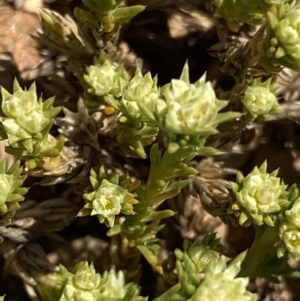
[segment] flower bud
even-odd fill
[[[1,110],[3,115],[0,117],[0,121],[3,127],[2,132],[3,139],[7,137],[10,146],[6,149],[10,152],[15,154],[19,152],[21,157],[22,154],[31,155],[34,151],[35,148],[41,148],[41,145],[46,138],[53,123],[54,117],[58,114],[61,109],[60,107],[53,108],[54,98],[50,98],[45,101],[39,100],[37,99],[35,83],[34,85],[33,83],[28,91],[23,91],[16,80],[14,82],[14,90],[13,94],[8,93],[5,89],[1,88],[2,98]]]
[[[246,252],[240,254],[228,264],[229,259],[223,255],[211,249],[210,247],[217,247],[216,240],[211,240],[212,237],[205,237],[202,242],[198,241],[192,244],[186,244],[184,253],[179,250],[175,252],[177,258],[176,265],[176,270],[181,287],[179,292],[176,292],[170,300],[189,300],[193,301],[202,300],[206,301],[215,300],[231,300],[236,301],[240,300],[253,301],[257,300],[257,296],[247,291],[248,278],[235,278],[239,272],[244,258],[245,258]]]
[[[130,82],[122,87],[122,103],[129,116],[135,120],[147,119],[154,120],[154,115],[153,113],[157,110],[161,110],[157,107],[160,96],[159,91],[157,87],[157,76],[153,80],[149,71],[144,77],[138,68],[135,75],[130,81]],[[140,117],[144,114],[143,118]],[[163,102],[164,106],[166,104]]]
[[[110,228],[114,226],[115,217],[121,213],[128,215],[134,214],[133,205],[138,202],[128,190],[129,185],[131,185],[131,189],[135,186],[126,175],[120,177],[117,175],[109,179],[103,167],[101,168],[98,176],[92,169],[90,179],[94,190],[93,192],[84,194],[84,198],[86,202],[84,207],[79,214],[81,216],[89,214],[92,215],[97,215],[100,223],[106,222]]]
[[[86,69],[87,74],[83,76],[86,83],[89,85],[88,92],[99,96],[103,96],[109,94],[116,94],[120,92],[120,86],[119,79],[123,77],[128,78],[126,72],[122,66],[115,67],[110,60],[106,60],[101,64],[99,60],[95,59],[95,64],[90,66]]]
[[[237,177],[237,183],[231,183],[234,196],[236,201],[232,205],[232,209],[239,218],[239,223],[243,225],[247,224],[251,221],[258,225],[266,224],[270,226],[274,226],[272,218],[272,214],[280,211],[282,206],[288,202],[285,198],[286,196],[286,187],[277,176],[278,170],[274,171],[270,174],[266,173],[267,164],[265,161],[260,168],[255,167],[250,174],[244,177],[239,173]]]
[[[48,274],[48,277],[55,283],[51,286],[46,283],[39,283],[37,289],[42,301],[50,301],[54,300],[63,301],[90,301],[103,300],[108,301],[119,300],[134,301],[141,301],[146,300],[142,297],[138,296],[139,291],[137,288],[133,288],[131,283],[126,283],[124,273],[121,271],[116,272],[113,270],[105,271],[103,275],[97,274],[92,263],[90,266],[87,262],[79,262],[75,267],[75,269],[71,272],[61,265],[59,273]],[[130,290],[130,297],[126,298],[128,290]]]
[[[179,80],[174,79],[168,84],[161,88],[161,92],[167,104],[167,108],[163,110],[163,114],[156,113],[162,126],[167,132],[184,135],[196,135],[216,133],[215,127],[219,123],[235,118],[239,115],[231,112],[223,113],[219,114],[219,111],[223,109],[227,104],[227,101],[217,100],[214,90],[210,82],[205,82],[205,74],[194,84],[189,83],[188,66],[186,63]]]
[[[65,301],[82,300],[91,301],[98,300],[100,297],[101,289],[100,289],[103,284],[101,281],[101,275],[97,274],[92,263],[90,266],[86,261],[74,274],[69,273],[65,268],[61,266],[61,274],[64,281],[63,289],[62,290],[61,297],[58,301]]]
[[[284,221],[285,222],[280,223],[279,234],[281,241],[278,248],[278,256],[281,257],[285,254],[286,250],[290,253],[291,257],[295,259],[296,260],[300,260],[300,229],[289,223]]]
[[[5,89],[1,88],[2,98],[1,108],[3,116],[0,119],[2,125],[7,136],[9,144],[13,147],[18,148],[22,147],[29,152],[33,152],[34,146],[41,141],[47,136],[53,122],[53,118],[58,114],[61,108],[60,107],[54,108],[52,107],[54,99],[52,97],[44,102],[37,99],[35,83],[34,85],[33,83],[28,91],[23,91],[15,79],[14,86],[14,90],[13,94],[8,93]]]
[[[276,96],[270,91],[270,80],[268,80],[263,83],[258,83],[255,79],[250,87],[249,85],[245,91],[245,93],[241,100],[245,108],[244,110],[254,119],[259,116],[264,116],[270,113],[279,113],[281,112],[279,104],[278,104]]]
[[[267,16],[268,26],[268,30],[269,34],[265,40],[266,57],[271,60],[274,65],[282,65],[295,70],[299,71],[300,55],[300,5],[298,4],[294,6],[289,6],[280,5],[272,7]]]

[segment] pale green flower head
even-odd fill
[[[277,252],[278,257],[282,257],[288,251],[292,258],[296,260],[300,260],[300,229],[298,228],[286,221],[282,221],[280,224],[279,229],[279,233],[280,241]]]
[[[89,86],[87,90],[90,93],[99,96],[104,96],[110,94],[114,95],[120,93],[120,79],[123,78],[127,80],[129,76],[123,67],[124,66],[115,66],[111,61],[107,59],[103,62],[96,58],[95,57],[94,64],[86,68],[86,73],[83,77],[85,81]]]
[[[237,278],[227,277],[227,275],[221,272],[222,273],[208,273],[201,284],[197,289],[193,295],[189,300],[194,301],[199,301],[197,300],[205,301],[209,301],[213,300],[218,301],[242,301],[255,301],[258,299],[256,295],[246,290],[249,281],[248,278]]]
[[[26,188],[22,188],[21,186],[25,180],[26,176],[21,175],[23,170],[20,166],[20,162],[18,161],[12,165],[8,170],[6,167],[6,161],[2,161],[0,164],[0,192],[1,190],[0,197],[0,215],[4,214],[11,211],[14,211],[19,208],[19,202],[24,201],[24,194],[29,190]]]
[[[115,299],[124,297],[128,288],[128,285],[126,285],[125,276],[123,271],[119,271],[117,272],[113,269],[109,271],[105,271],[102,276],[104,281],[105,281],[105,288],[103,292],[102,291],[102,296],[109,298]]]
[[[261,83],[257,82],[259,81],[254,80],[252,84],[246,88],[244,95],[241,100],[244,106],[244,110],[250,117],[254,119],[260,116],[264,117],[270,113],[281,113],[282,111],[279,105],[276,97],[270,88],[271,79]]]
[[[157,77],[152,78],[152,77],[149,71],[144,77],[138,67],[134,77],[127,83],[121,80],[122,90],[122,99],[121,103],[123,106],[128,116],[135,120],[146,120],[155,121],[154,112],[161,110],[159,104],[164,105],[164,109],[166,107],[165,103],[160,99],[160,95],[159,90],[157,86]]]
[[[0,121],[2,126],[1,133],[2,139],[7,138],[11,146],[17,148],[23,148],[29,152],[33,152],[34,145],[42,141],[47,135],[53,123],[54,117],[58,114],[61,109],[60,107],[53,108],[54,97],[44,101],[37,99],[36,89],[35,84],[32,84],[28,91],[22,90],[17,81],[18,80],[14,80],[13,94],[11,94],[1,87],[2,98],[1,109],[3,115],[0,117]]]
[[[272,61],[274,65],[282,65],[295,70],[300,71],[299,63],[300,65],[300,4],[298,4],[294,6],[288,6],[280,5],[272,7],[267,16],[268,24],[268,34],[265,40],[266,48],[266,54],[268,58]]]
[[[79,264],[74,274],[70,273],[62,266],[60,267],[60,271],[63,281],[63,287],[61,291],[61,295],[59,301],[91,301],[100,300],[102,288],[104,284],[102,280],[100,275],[96,273],[93,264],[90,265],[89,266],[87,262]]]
[[[139,292],[138,287],[132,285],[132,283],[126,283],[123,271],[115,272],[114,270],[106,271],[102,274],[97,273],[92,263],[90,265],[86,262],[79,262],[70,273],[64,266],[60,265],[58,273],[47,274],[48,276],[55,285],[51,287],[43,282],[38,283],[37,290],[42,301],[51,301],[55,300],[62,301],[113,301],[119,300],[130,301],[146,301],[145,298],[138,296]]]
[[[174,79],[168,84],[161,88],[161,92],[166,102],[167,108],[156,113],[163,129],[170,133],[185,135],[206,135],[213,134],[217,132],[215,128],[217,124],[232,119],[236,118],[240,115],[231,112],[223,113],[218,113],[227,105],[228,101],[222,101],[217,99],[213,88],[210,82],[205,82],[205,75],[200,78],[194,85],[189,82],[189,73],[188,66],[186,63],[179,80]]]
[[[209,266],[214,265],[219,261],[220,257],[220,253],[216,251],[219,245],[219,240],[217,239],[215,234],[210,234],[205,236],[202,240],[196,240],[192,243],[185,241],[184,244],[184,249],[197,268],[197,272],[204,272]]]
[[[210,248],[209,243],[215,249],[217,240],[213,241],[211,236],[208,240],[211,243],[204,242],[202,245],[200,241],[189,245],[187,252],[175,251],[177,259],[176,264],[176,270],[181,289],[172,296],[169,300],[187,300],[196,301],[200,300],[209,301],[213,300],[224,301],[238,301],[242,300],[253,301],[257,300],[257,296],[247,291],[248,278],[235,278],[239,272],[244,258],[245,258],[246,252],[240,254],[228,264],[229,258]]]
[[[287,196],[286,187],[279,177],[277,177],[278,170],[274,171],[270,174],[266,172],[267,165],[266,160],[259,168],[255,167],[250,174],[245,177],[240,173],[238,174],[236,183],[231,183],[233,194],[236,201],[231,205],[231,209],[239,219],[240,225],[247,226],[252,222],[258,225],[266,224],[270,226],[275,226],[271,215],[278,213],[287,202],[286,197]]]
[[[98,175],[94,170],[91,170],[90,180],[94,190],[90,193],[87,193],[83,196],[86,202],[84,207],[79,214],[81,216],[88,215],[96,215],[98,218],[100,223],[106,223],[110,227],[114,227],[115,217],[121,213],[127,215],[134,214],[133,205],[139,202],[134,198],[134,194],[130,193],[128,189],[134,189],[139,182],[134,183],[125,175],[121,176],[117,175],[109,179],[107,173],[102,166]]]

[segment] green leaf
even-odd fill
[[[122,229],[122,226],[121,225],[117,225],[117,224],[112,227],[114,228],[109,229],[108,233],[107,231],[107,236],[110,237],[117,235],[120,233],[121,233]]]
[[[96,27],[98,22],[93,13],[89,12],[86,11],[80,8],[76,7],[74,10],[74,14],[77,20],[81,23],[82,23],[91,29],[97,28]]]
[[[170,210],[163,210],[161,211],[152,211],[147,217],[143,219],[143,222],[148,222],[156,220],[161,220],[170,217],[174,216],[176,213],[174,211]]]
[[[116,7],[116,1],[112,0],[82,0],[85,5],[93,12],[99,17],[103,16],[103,15],[112,10]]]
[[[146,8],[142,5],[136,5],[134,6],[124,7],[120,7],[116,9],[112,12],[112,15],[114,18],[115,23],[117,23],[121,24],[128,21]]]
[[[180,291],[181,285],[178,283],[174,285],[159,297],[154,299],[153,301],[168,301],[172,300],[173,295]]]
[[[38,157],[40,158],[49,157],[55,157],[59,156],[60,152],[60,150],[56,148],[49,148],[39,153]]]
[[[150,249],[146,246],[140,246],[140,245],[136,247],[139,249],[140,253],[141,252],[148,262],[153,268],[155,270],[160,274],[162,275],[163,273],[163,269],[154,251]]]
[[[228,112],[224,113],[219,113],[214,121],[214,124],[218,124],[221,123],[234,119],[241,117],[241,113],[237,112]]]

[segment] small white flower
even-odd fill
[[[299,260],[300,260],[300,233],[299,229],[293,229],[291,230],[287,230],[283,233],[281,238],[284,243],[286,248],[294,259]]]
[[[123,271],[119,271],[117,272],[111,269],[108,273],[106,270],[102,276],[104,278],[102,279],[106,281],[104,288],[105,287],[104,291],[102,292],[102,296],[108,298],[118,299],[118,298],[122,299],[125,295],[127,286],[126,288],[125,276]]]
[[[77,270],[75,274],[70,274],[63,288],[61,297],[58,301],[90,301],[99,300],[100,296],[101,276],[97,274],[92,264],[89,266],[86,262],[81,268]]]
[[[218,113],[215,94],[213,89],[210,83],[199,85],[188,84],[180,80],[172,80],[170,85],[166,87],[162,90],[162,93],[165,98],[167,105],[167,111],[165,119],[165,125],[167,130],[177,134],[195,134],[202,131],[207,125],[212,125]]]
[[[275,109],[279,108],[279,107],[276,96],[267,88],[262,86],[258,86],[254,85],[255,86],[250,86],[246,89],[245,94],[242,98],[241,101],[245,107],[245,108],[250,115],[254,118],[255,118],[260,115],[265,115],[271,112]]]
[[[233,204],[232,209],[240,211],[240,224],[247,222],[249,218],[258,225],[262,225],[264,223],[270,226],[274,226],[274,224],[271,215],[281,210],[282,206],[288,202],[285,198],[286,187],[277,176],[278,170],[274,171],[270,174],[266,172],[267,165],[265,161],[260,168],[255,167],[246,177],[243,177],[241,173],[238,174],[237,179],[237,183],[231,183],[231,184],[236,200]]]
[[[153,121],[155,119],[154,114],[156,111],[158,106],[161,106],[161,103],[159,91],[157,87],[157,78],[152,79],[150,72],[148,72],[144,77],[138,68],[135,75],[127,84],[122,83],[122,87],[121,91],[122,95],[122,99],[121,102],[125,109],[127,113],[132,119],[137,120],[149,120]]]
[[[89,85],[91,87],[89,91],[99,96],[103,96],[103,95],[116,92],[117,88],[119,87],[118,78],[118,74],[115,68],[109,60],[106,60],[101,66],[97,65],[92,65],[87,68],[87,74],[83,76],[85,80]]]

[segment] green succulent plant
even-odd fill
[[[22,174],[23,169],[20,165],[19,161],[15,162],[8,170],[6,166],[6,161],[2,161],[0,164],[0,188],[1,192],[0,197],[0,222],[2,226],[10,222],[10,220],[14,214],[15,211],[20,207],[19,202],[24,201],[24,195],[27,193],[28,189],[21,186],[25,180],[26,176]]]
[[[120,79],[123,78],[128,81],[130,78],[129,74],[126,72],[123,66],[114,66],[111,61],[107,59],[103,61],[99,59],[95,58],[94,60],[94,64],[86,68],[86,73],[83,77],[88,86],[88,92],[98,96],[102,96],[110,94],[114,95],[120,93]]]
[[[270,87],[271,83],[271,79],[270,79],[262,83],[260,83],[256,80],[253,81],[252,84],[247,87],[243,96],[241,100],[244,106],[244,112],[250,116],[253,119],[257,118],[258,116],[265,117],[270,113],[278,113],[276,114],[283,113],[278,103],[277,98],[272,91]]]
[[[134,194],[130,193],[138,184],[140,182],[131,182],[131,179],[125,175],[120,176],[116,175],[110,178],[103,167],[101,167],[98,175],[93,169],[91,172],[90,180],[93,187],[94,191],[84,194],[84,198],[86,202],[84,208],[80,211],[79,215],[84,216],[89,214],[97,216],[100,223],[106,223],[110,227],[114,227],[115,217],[121,213],[127,215],[135,214],[133,209],[133,205],[138,203]]]
[[[12,94],[11,94],[1,87],[2,98],[0,115],[0,136],[1,140],[8,139],[9,145],[6,149],[7,152],[17,156],[27,159],[49,157],[57,157],[64,144],[64,141],[62,137],[53,143],[49,136],[49,132],[54,122],[54,118],[60,111],[62,107],[53,107],[54,98],[50,98],[43,102],[42,99],[37,100],[36,87],[34,83],[31,86],[28,91],[21,88],[15,79]]]
[[[109,271],[105,271],[102,275],[96,272],[93,264],[89,264],[86,262],[79,262],[71,272],[67,270],[64,266],[60,265],[58,273],[49,274],[48,276],[54,283],[54,285],[50,286],[44,283],[39,284],[38,289],[40,295],[43,301],[51,301],[55,300],[62,301],[94,301],[98,300],[109,301],[146,301],[145,298],[138,296],[139,290],[130,283],[126,283],[123,271],[116,272],[113,269]]]
[[[270,174],[266,172],[267,168],[267,162],[265,161],[259,168],[255,167],[245,178],[241,173],[237,174],[237,183],[231,182],[233,194],[235,200],[232,204],[230,210],[232,210],[238,218],[241,226],[248,226],[252,222],[257,225],[266,224],[270,226],[274,226],[274,222],[272,218],[272,214],[279,213],[284,206],[289,202],[287,199],[287,193],[286,189],[287,187],[277,175],[279,170],[274,171]]]
[[[267,14],[267,34],[264,40],[265,59],[263,61],[266,69],[274,67],[284,66],[292,69],[298,71],[300,70],[299,63],[300,65],[300,50],[299,46],[300,38],[300,31],[299,27],[300,21],[299,13],[300,11],[300,3],[293,6],[288,6],[281,4],[282,5],[273,6]]]
[[[235,278],[239,272],[246,252],[241,253],[229,263],[229,258],[216,251],[218,243],[214,235],[207,235],[202,241],[196,241],[192,243],[185,242],[183,252],[177,249],[175,252],[177,258],[176,263],[176,271],[180,286],[173,287],[159,298],[154,301],[180,301],[190,301],[202,300],[206,301],[213,300],[223,301],[230,300],[236,301],[241,300],[253,301],[257,300],[257,296],[246,290],[248,282],[248,278]]]

